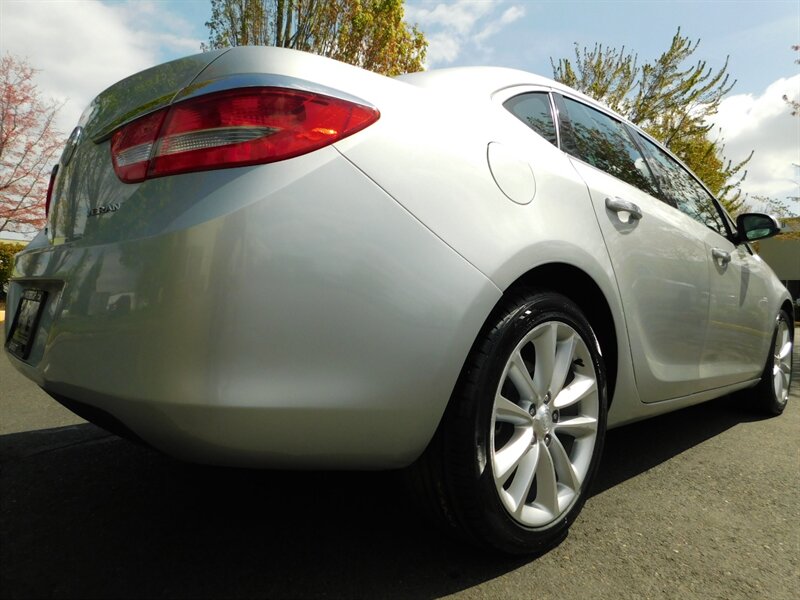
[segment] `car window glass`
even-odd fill
[[[562,141],[563,149],[574,156],[634,186],[651,195],[658,196],[659,192],[642,154],[630,138],[624,125],[601,112],[568,98],[563,98],[569,123],[562,130]]]
[[[712,198],[702,185],[684,168],[673,158],[646,137],[639,135],[640,140],[650,155],[654,172],[663,191],[670,203],[689,216],[712,229],[724,237],[728,233]]]
[[[552,114],[549,96],[546,92],[535,92],[522,94],[511,98],[504,102],[504,107],[520,120],[552,144],[557,145],[556,130]]]

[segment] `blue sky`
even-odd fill
[[[431,40],[431,67],[478,65],[508,66],[551,76],[550,57],[572,57],[574,43],[591,46],[595,43],[632,49],[644,60],[653,59],[666,49],[678,28],[692,40],[701,39],[696,56],[719,68],[730,55],[730,74],[736,80],[735,93],[757,93],[780,77],[787,77],[800,72],[800,65],[794,65],[791,45],[800,43],[800,2],[793,0],[710,0],[702,1],[626,0],[488,1],[446,2],[427,0],[406,2],[407,21],[418,24]],[[210,16],[209,0],[162,0],[155,3],[182,18],[192,27],[192,35],[202,41],[208,37],[204,23]],[[451,61],[447,54],[454,41],[460,47]],[[171,50],[166,48],[161,58],[173,58]],[[499,22],[506,12],[511,18],[509,23]],[[489,27],[489,36],[478,38]]]
[[[736,160],[756,150],[744,188],[750,195],[763,194],[778,198],[800,195],[800,150],[800,119],[790,117],[780,96],[800,97],[800,65],[793,63],[800,55],[789,48],[800,43],[800,2],[796,0],[735,1],[731,0],[681,1],[638,0],[618,1],[550,1],[426,0],[405,3],[408,21],[417,23],[430,41],[428,64],[431,68],[472,64],[510,66],[552,77],[550,57],[573,57],[573,43],[591,46],[596,42],[637,52],[641,61],[652,60],[667,48],[679,25],[684,36],[702,40],[695,57],[718,69],[730,55],[729,74],[737,83],[722,105],[713,130],[726,141],[725,155]],[[208,32],[204,24],[210,15],[210,0],[0,0],[0,51],[25,56],[40,70],[38,81],[41,92],[65,102],[58,124],[68,133],[83,108],[99,91],[129,74],[161,62],[198,51]]]
[[[609,2],[530,2],[502,3],[494,9],[495,13],[515,7],[524,12],[481,45],[471,42],[469,35],[454,64],[497,64],[525,69],[551,76],[550,57],[573,57],[574,42],[586,47],[599,43],[619,48],[625,47],[637,53],[643,60],[652,60],[667,48],[678,28],[692,40],[702,39],[696,57],[704,59],[712,66],[720,67],[730,55],[730,72],[738,81],[735,91],[739,93],[758,92],[777,79],[798,73],[790,45],[800,43],[800,2],[751,2],[716,1],[696,2],[639,1]],[[411,14],[424,24],[426,12],[436,8],[434,2],[411,3]],[[495,3],[471,2],[468,6],[481,7]]]

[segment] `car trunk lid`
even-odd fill
[[[207,66],[228,50],[221,50],[199,54],[169,62],[135,74],[109,87],[94,99],[81,116],[78,126],[73,131],[59,161],[48,220],[48,238],[55,244],[81,240],[101,242],[111,239],[109,229],[122,224],[111,218],[137,191],[139,185],[123,184],[114,173],[109,147],[111,134],[121,126],[142,116],[169,105]]]

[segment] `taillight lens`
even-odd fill
[[[380,118],[377,109],[349,101],[308,92],[279,88],[264,87],[239,89],[211,94],[181,102],[136,120],[113,133],[111,144],[112,159],[115,171],[122,181],[130,183],[167,175],[275,162],[304,154],[333,143],[366,127]]]
[[[141,181],[146,178],[149,161],[162,123],[168,109],[163,109],[141,118],[127,125],[113,134],[111,142],[111,148],[112,160],[116,174],[123,182],[132,182]]]
[[[45,209],[46,217],[49,217],[54,186],[58,171],[58,165],[55,165],[51,171],[49,182],[47,190],[46,197]]]

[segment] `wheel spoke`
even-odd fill
[[[556,436],[552,436],[549,448],[559,482],[568,487],[577,493],[579,490],[581,483],[580,479],[574,468],[566,451],[561,442]]]
[[[584,437],[595,433],[597,429],[597,419],[592,417],[584,416],[576,416],[578,417],[566,418],[559,422],[554,424],[554,431],[561,434],[566,434],[576,438]]]
[[[499,450],[495,451],[493,459],[493,466],[495,478],[501,486],[527,454],[531,446],[531,442],[533,438],[533,429],[530,427],[524,428],[519,426],[515,431],[511,439]]]
[[[776,357],[782,362],[786,361],[791,355],[792,351],[792,341],[788,340],[784,343],[783,343]]]
[[[790,383],[790,374],[785,372],[782,376],[783,389],[788,392],[788,390]]]
[[[784,364],[776,365],[773,368],[773,383],[775,394],[779,399],[786,392],[788,391],[791,374],[791,368]]]
[[[564,388],[554,400],[554,408],[561,409],[572,405],[580,401],[586,397],[597,388],[593,378],[582,375],[576,373],[574,378],[570,384]]]
[[[549,388],[553,397],[557,396],[563,387],[571,366],[576,345],[576,334],[570,334],[566,339],[557,343],[554,369],[551,383]]]
[[[532,422],[532,418],[528,411],[504,397],[498,393],[495,400],[495,420],[506,423],[510,423],[516,425],[530,425]]]
[[[529,372],[518,349],[512,355],[508,371],[508,375],[521,397],[530,402],[534,402],[536,395],[534,385]]]
[[[546,453],[541,452],[539,443],[529,449],[531,450],[526,453],[515,474],[513,482],[507,491],[513,501],[513,512],[518,515],[520,514],[524,505],[534,479],[534,475],[537,471],[538,465],[541,464],[541,455]]]
[[[533,387],[538,396],[542,397],[549,391],[549,387],[553,379],[556,352],[557,336],[557,323],[553,322],[546,324],[541,334],[532,340],[536,351],[536,363],[534,371],[533,383]]]
[[[540,443],[541,450],[538,464],[536,467],[536,478],[537,488],[536,503],[542,508],[554,516],[559,515],[558,492],[556,474],[552,458],[549,451],[544,445]]]

